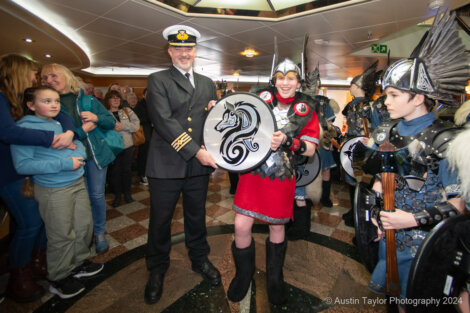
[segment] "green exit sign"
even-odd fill
[[[373,44],[371,47],[372,54],[373,53],[387,53],[388,49],[387,45],[383,44]]]

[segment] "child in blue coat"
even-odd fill
[[[62,298],[70,298],[82,292],[85,288],[78,278],[93,276],[102,270],[103,265],[86,261],[90,255],[90,247],[92,239],[93,223],[89,199],[83,177],[84,171],[83,166],[86,155],[85,148],[79,140],[75,140],[68,149],[59,150],[40,146],[12,145],[11,150],[14,164],[18,173],[25,175],[32,175],[34,183],[34,197],[38,201],[40,214],[44,222],[48,241],[47,246],[48,279],[51,283],[49,291],[58,295]],[[62,125],[53,119],[60,111],[60,98],[58,93],[50,87],[27,88],[24,95],[24,100],[27,107],[35,115],[26,115],[16,123],[21,127],[53,131],[56,135],[63,132]]]

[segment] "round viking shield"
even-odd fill
[[[255,168],[261,164],[269,155],[271,151],[270,144],[272,135],[277,129],[275,118],[269,105],[256,95],[243,92],[236,92],[220,99],[210,111],[205,121],[203,136],[204,144],[207,150],[214,158],[218,166],[226,170],[234,172],[244,172]]]
[[[340,161],[342,166],[346,172],[346,173],[352,177],[355,177],[354,173],[353,164],[353,152],[356,145],[360,140],[361,142],[363,138],[368,138],[364,136],[358,136],[360,137],[355,137],[351,139],[350,139],[344,143],[340,151]]]
[[[454,305],[459,304],[460,292],[466,288],[466,284],[470,275],[468,270],[470,262],[470,215],[465,214],[446,219],[434,227],[420,246],[411,266],[407,286],[407,291],[406,298],[410,300],[406,307],[406,312],[457,312]],[[428,299],[428,303],[423,301]]]
[[[315,180],[319,173],[321,168],[321,163],[319,153],[317,150],[312,157],[307,158],[305,162],[296,167],[296,187],[305,186],[309,184]]]

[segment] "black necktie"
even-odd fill
[[[185,75],[189,82],[192,88],[194,88],[194,87],[191,81],[190,76],[191,76],[190,73],[186,73],[183,75]]]

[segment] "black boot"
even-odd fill
[[[306,206],[298,206],[294,201],[294,205],[293,212],[294,220],[290,223],[289,227],[286,232],[286,236],[288,240],[292,240],[293,241],[305,238],[310,232],[311,222],[311,208],[312,204],[309,199],[306,202]]]
[[[329,208],[333,206],[332,202],[330,199],[330,195],[331,181],[322,181],[322,194],[320,202],[322,203],[322,205]]]
[[[229,286],[227,294],[228,299],[233,302],[239,302],[245,297],[250,285],[255,269],[255,247],[253,237],[251,243],[248,247],[241,249],[236,248],[234,240],[232,243],[232,252],[236,268],[236,274]]]
[[[130,203],[135,201],[132,197],[130,193],[125,193],[124,195],[124,199],[126,203]]]
[[[349,211],[342,215],[342,217],[344,221],[346,226],[354,227],[354,213],[353,209],[354,203],[355,190],[355,186],[349,185],[349,190],[350,198],[351,208]]]
[[[116,207],[120,206],[121,202],[121,194],[115,194],[115,197],[112,203],[113,208],[114,207]]]
[[[266,267],[267,285],[268,297],[269,301],[273,304],[279,305],[283,304],[287,301],[286,290],[284,281],[283,276],[283,267],[287,244],[287,240],[284,240],[284,242],[278,244],[270,242],[268,237],[266,240]]]

